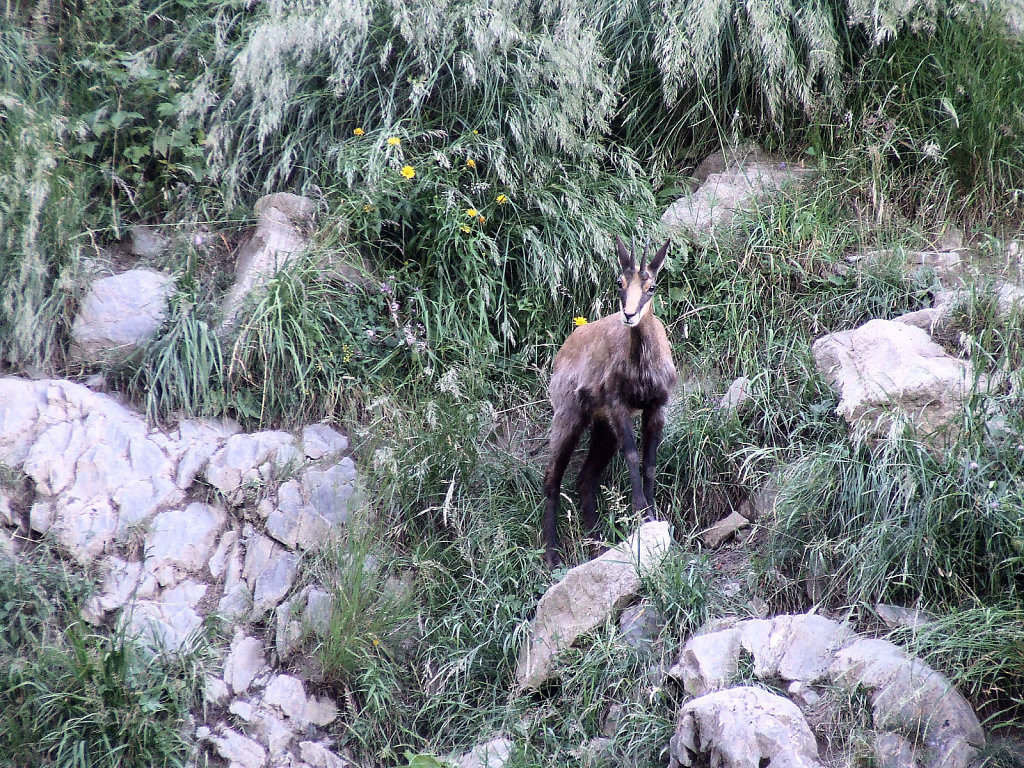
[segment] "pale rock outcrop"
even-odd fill
[[[788,699],[759,688],[744,686],[707,694],[687,702],[680,709],[674,734],[671,739],[669,768],[708,764],[722,768],[821,768],[816,740],[800,710]]]
[[[303,428],[301,438],[303,451],[306,457],[312,460],[316,460],[341,454],[348,450],[349,444],[348,438],[328,425],[320,423],[308,425]]]
[[[570,646],[580,635],[597,627],[624,607],[637,594],[642,574],[657,567],[668,552],[672,542],[668,523],[652,522],[643,525],[625,541],[596,558],[568,571],[561,581],[549,588],[538,604],[536,615],[531,624],[529,636],[520,654],[516,677],[520,688],[538,687],[549,678],[556,655]]]
[[[719,546],[737,532],[750,524],[749,520],[737,511],[733,511],[729,515],[715,523],[712,527],[702,532],[701,537],[706,545],[713,548]]]
[[[221,492],[234,504],[239,504],[244,500],[243,486],[250,483],[265,483],[271,480],[276,472],[280,472],[299,462],[300,456],[293,435],[279,431],[264,431],[255,433],[243,433],[230,436],[223,446],[211,455],[202,471],[204,479]]]
[[[898,417],[906,418],[924,437],[937,436],[952,423],[959,413],[973,381],[971,363],[950,356],[921,329],[907,324],[884,320],[873,320],[856,329],[827,335],[814,342],[813,351],[817,368],[841,395],[837,411],[853,427],[869,436],[885,435]]]
[[[260,198],[254,206],[257,217],[257,226],[249,238],[240,245],[236,254],[235,281],[225,297],[222,308],[225,328],[232,325],[245,299],[251,291],[266,284],[291,259],[303,251],[307,247],[316,207],[314,203],[307,198],[288,193],[275,193]]]
[[[873,724],[879,731],[894,731],[914,743],[924,753],[922,763],[928,768],[969,768],[985,743],[984,732],[971,706],[945,677],[920,660],[909,656],[899,647],[885,640],[861,639],[837,653],[829,671],[830,676],[838,683],[850,688],[862,687],[870,692]]]
[[[71,329],[72,342],[68,353],[72,358],[86,362],[102,362],[121,358],[148,341],[157,331],[165,320],[167,303],[174,289],[173,279],[159,272],[147,269],[135,269],[122,273],[94,280],[82,302]]]
[[[158,514],[152,522],[145,546],[145,564],[147,571],[153,574],[161,585],[172,584],[180,575],[200,572],[206,566],[215,547],[218,533],[225,524],[227,516],[223,510],[211,505],[195,502],[183,510],[173,510]]]
[[[224,662],[223,679],[226,684],[234,694],[241,694],[246,692],[256,676],[267,667],[263,652],[262,643],[256,638],[246,635],[239,629],[233,640],[227,657]]]
[[[767,156],[755,147],[744,147],[724,153],[718,153],[706,159],[702,165],[705,169],[715,171],[704,175],[698,167],[697,178],[705,177],[699,187],[693,192],[680,198],[665,210],[661,218],[662,223],[671,228],[680,228],[693,233],[708,233],[718,226],[728,224],[739,210],[746,208],[759,197],[778,191],[791,184],[802,182],[814,174],[814,170],[784,162],[780,159]]]

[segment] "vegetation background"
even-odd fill
[[[104,373],[158,420],[224,413],[253,428],[331,419],[348,429],[374,499],[335,553],[305,565],[336,586],[331,639],[315,649],[320,684],[350,706],[337,738],[362,761],[393,766],[465,748],[499,730],[517,734],[516,766],[577,765],[615,703],[620,719],[611,747],[619,765],[659,765],[671,731],[676,691],[648,685],[645,674],[711,615],[748,614],[755,596],[775,611],[807,609],[812,581],[821,607],[871,629],[876,600],[927,608],[939,622],[901,639],[958,682],[997,737],[987,760],[1012,765],[1012,750],[999,744],[1024,708],[1024,452],[1021,318],[999,318],[985,277],[959,312],[952,346],[1003,385],[978,393],[965,411],[963,439],[937,457],[907,433],[874,451],[851,439],[809,354],[814,337],[926,305],[936,276],[904,269],[901,253],[956,226],[995,265],[1021,228],[1024,163],[1024,43],[998,2],[591,0],[525,3],[514,0],[171,0],[21,1],[0,10],[0,362],[5,373],[79,376],[64,354],[89,263],[140,221],[183,235],[157,266],[178,277],[168,322],[138,360]],[[561,684],[533,697],[512,697],[510,679],[523,626],[550,579],[539,558],[539,476],[544,456],[546,370],[577,315],[592,318],[612,309],[611,235],[657,240],[661,210],[689,186],[689,172],[711,151],[736,152],[746,139],[817,169],[819,182],[763,202],[711,239],[676,239],[659,300],[687,386],[675,407],[661,456],[659,503],[683,546],[646,592],[665,620],[652,649],[629,648],[609,626],[565,660]],[[134,655],[130,642],[83,632],[77,613],[90,584],[43,555],[0,580],[0,754],[20,766],[184,766],[191,747],[182,720],[196,700],[203,645],[177,670]],[[315,247],[251,301],[229,337],[214,331],[231,252],[262,193],[288,190],[308,195],[320,208]],[[777,514],[761,525],[727,595],[713,556],[690,534],[771,482],[778,488]],[[753,379],[754,404],[740,415],[718,411],[710,395],[741,373]],[[850,702],[850,723],[825,735],[867,766],[864,711]],[[633,526],[614,467],[602,509],[609,538]],[[322,279],[323,257],[361,266],[367,278],[354,283]],[[848,254],[879,247],[897,254],[857,270],[835,269]],[[411,590],[378,588],[404,573]]]

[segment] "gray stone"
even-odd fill
[[[502,737],[497,737],[478,745],[454,760],[459,768],[502,768],[510,759],[514,745],[509,739]]]
[[[650,602],[642,601],[640,603],[626,607],[622,612],[619,619],[619,632],[626,644],[635,649],[649,648],[658,636],[665,623],[664,618]]]
[[[229,762],[229,768],[265,768],[267,759],[267,753],[263,746],[256,741],[223,725],[218,735],[209,737],[220,756]]]
[[[300,758],[312,768],[350,768],[354,764],[340,757],[323,745],[313,741],[303,741],[299,743]]]
[[[207,591],[206,585],[188,581],[181,584],[152,600],[140,600],[133,603],[122,613],[121,620],[127,622],[127,634],[155,651],[173,653],[202,626],[202,617],[196,612],[196,607]]]
[[[20,521],[16,519],[12,507],[9,495],[0,487],[0,524],[13,527],[19,525]]]
[[[117,516],[107,499],[96,498],[88,501],[74,500],[63,505],[60,509],[59,516],[53,527],[58,540],[76,560],[85,565],[101,555],[109,544],[113,541],[117,530]]]
[[[89,362],[96,362],[121,357],[148,341],[159,329],[165,318],[167,301],[174,289],[173,280],[165,274],[145,269],[137,269],[96,280],[90,286],[72,326],[70,353],[72,358]]]
[[[814,683],[826,677],[837,651],[852,642],[857,637],[848,626],[814,614],[781,615],[769,620],[751,619],[738,624],[741,644],[754,657],[754,675],[761,679],[781,678],[785,680]]]
[[[306,603],[303,613],[303,622],[318,636],[322,638],[328,634],[333,613],[333,601],[330,595],[323,590],[315,587],[308,587],[303,593],[305,597]]]
[[[326,424],[311,424],[302,429],[302,444],[304,453],[307,458],[315,460],[338,455],[348,450],[349,442],[346,436]]]
[[[880,603],[876,603],[874,609],[876,614],[889,629],[900,628],[918,630],[935,621],[935,617],[920,608],[910,608]]]
[[[298,555],[288,552],[275,544],[265,537],[256,537],[248,542],[243,574],[244,578],[252,590],[254,618],[261,616],[276,605],[284,598],[291,587],[296,575],[299,559]]]
[[[315,512],[327,521],[332,527],[347,521],[351,512],[356,474],[356,469],[353,461],[346,457],[337,464],[324,470],[310,469],[303,473],[301,480],[302,488]]]
[[[681,706],[674,734],[670,741],[670,768],[708,764],[722,768],[821,768],[815,738],[799,709],[788,699],[755,687],[739,687],[703,695]]]
[[[223,704],[230,696],[230,692],[226,683],[221,678],[214,676],[208,676],[205,681],[204,690],[204,702],[217,706]]]
[[[899,734],[888,731],[884,731],[874,734],[873,753],[879,768],[920,768],[921,764],[917,758],[917,753],[912,742]]]
[[[53,505],[46,502],[35,502],[30,509],[29,518],[29,526],[31,530],[41,534],[47,533],[53,525],[55,515]]]
[[[726,687],[738,675],[738,663],[740,647],[740,629],[733,628],[694,636],[685,643],[678,660],[669,670],[669,676],[681,682],[686,692],[691,695],[700,696]]]
[[[321,727],[326,726],[338,717],[337,706],[327,698],[307,697],[302,681],[294,677],[282,674],[274,677],[267,686],[263,695],[265,703],[278,709],[300,728],[304,728],[311,723]]]
[[[130,228],[128,232],[129,238],[129,249],[132,254],[144,258],[154,258],[163,254],[171,246],[171,239],[164,234],[159,227],[141,225],[137,225]]]
[[[282,469],[295,458],[294,438],[290,433],[275,431],[265,431],[249,434],[237,434],[228,438],[224,445],[211,456],[203,471],[204,478],[213,486],[225,494],[234,503],[241,502],[241,497],[237,493],[244,483],[267,481],[265,465]]]
[[[758,151],[744,150],[718,165],[722,171],[710,173],[695,191],[678,199],[662,215],[661,222],[670,228],[680,228],[695,234],[710,233],[718,226],[727,225],[738,211],[749,207],[756,199],[778,191],[789,185],[803,181],[814,174],[813,170],[767,157]]]
[[[713,548],[720,545],[739,530],[749,525],[750,521],[738,512],[734,511],[727,516],[716,523],[710,528],[701,533],[701,537],[706,545]]]
[[[104,576],[98,594],[91,599],[90,606],[95,613],[102,614],[122,607],[133,599],[151,599],[156,593],[156,581],[150,574],[144,573],[141,562],[127,561],[115,556],[103,560]]]
[[[719,402],[718,407],[723,410],[739,411],[751,398],[750,389],[753,383],[752,380],[746,377],[739,377],[732,382],[722,397]]]
[[[254,637],[246,636],[239,630],[236,634],[224,664],[223,676],[226,683],[236,695],[245,693],[258,673],[265,668],[266,664],[263,653],[262,643]]]
[[[861,639],[837,653],[829,674],[838,683],[850,689],[861,687],[870,692],[873,722],[877,730],[889,730],[917,740],[917,745],[924,753],[922,762],[927,767],[966,768],[973,764],[985,742],[984,733],[971,707],[946,678],[918,659],[910,658],[902,649],[885,640]]]
[[[234,530],[228,530],[220,538],[216,548],[208,563],[209,572],[216,580],[227,574],[230,563],[238,558],[237,550],[238,532]]]
[[[642,526],[624,542],[595,559],[569,570],[562,580],[548,589],[541,599],[526,642],[521,650],[516,675],[520,688],[536,688],[550,677],[555,657],[574,642],[576,638],[602,624],[631,600],[640,588],[641,575],[659,566],[672,544],[668,523],[652,522]]]
[[[974,378],[970,362],[951,357],[922,330],[911,325],[884,320],[873,320],[856,329],[828,335],[814,342],[813,351],[817,368],[840,394],[838,413],[859,432],[873,437],[885,435],[899,418],[907,419],[924,438],[938,438],[959,414]]]
[[[198,573],[208,565],[219,532],[226,520],[226,513],[218,507],[196,502],[191,504],[184,510],[178,510],[161,513],[154,519],[151,531],[146,540],[146,565],[157,577],[161,584],[170,584],[176,579],[175,572]]]
[[[225,329],[232,325],[242,304],[251,291],[264,285],[291,259],[306,249],[315,211],[315,204],[309,199],[287,193],[279,193],[260,197],[255,206],[258,220],[255,230],[239,248],[236,256],[235,279],[225,298],[222,308]]]

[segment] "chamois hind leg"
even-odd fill
[[[562,480],[564,474],[584,427],[583,414],[576,408],[568,408],[556,412],[553,421],[550,440],[550,457],[544,480],[545,508],[543,526],[545,545],[545,560],[549,567],[556,567],[560,561],[557,522],[558,504]]]
[[[654,488],[656,469],[656,454],[661,442],[665,420],[665,410],[663,405],[648,409],[643,412],[642,421],[643,480],[644,494],[648,509],[648,516],[652,517],[655,513],[654,498]]]
[[[604,470],[618,448],[617,439],[611,426],[604,417],[595,417],[591,429],[589,452],[579,474],[577,485],[581,499],[581,521],[584,530],[589,533],[597,527],[597,499],[596,490]]]

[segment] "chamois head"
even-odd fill
[[[623,324],[634,328],[650,310],[650,302],[655,290],[655,280],[664,263],[670,242],[668,241],[658,250],[653,259],[648,262],[646,249],[638,267],[633,252],[627,250],[620,238],[616,236],[616,247],[621,270],[618,280],[618,287]]]

